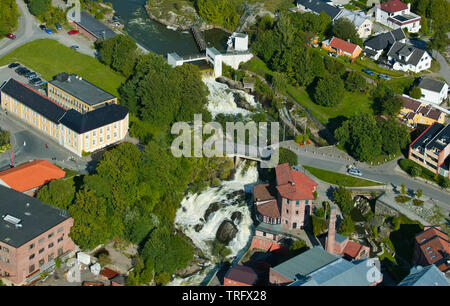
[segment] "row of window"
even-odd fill
[[[45,248],[41,248],[38,252],[38,254],[42,254],[44,252]],[[63,240],[63,236],[59,238],[58,237],[57,243],[61,243]],[[48,244],[48,249],[52,248],[54,245],[53,241],[52,243]],[[35,256],[35,254],[34,253],[29,256],[29,260],[32,260]]]
[[[55,260],[54,253],[52,253],[47,256],[48,261],[46,262],[51,262],[54,258]],[[35,264],[33,264],[29,266],[29,273],[31,273],[35,271],[36,269]],[[38,263],[40,268],[41,267],[45,264],[45,258],[41,258]],[[57,254],[58,257],[62,255],[63,253],[63,249],[62,247],[58,249]]]

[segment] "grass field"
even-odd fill
[[[0,66],[7,65],[12,62],[19,62],[42,75],[47,80],[52,80],[54,76],[61,72],[74,73],[114,95],[118,96],[118,89],[125,80],[123,76],[104,65],[94,58],[71,49],[51,39],[39,39],[21,46],[0,59]]]
[[[331,184],[338,185],[346,187],[360,187],[377,186],[384,185],[376,182],[358,178],[351,176],[329,171],[308,166],[303,166],[306,170],[319,179],[323,181]]]

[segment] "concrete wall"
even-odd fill
[[[253,56],[253,54],[249,53],[245,54],[226,54],[222,55],[222,61],[227,65],[232,67],[232,68],[237,70],[238,69],[240,64],[249,61]]]

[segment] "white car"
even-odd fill
[[[348,168],[348,173],[354,175],[358,176],[362,176],[361,170],[360,172],[358,169],[354,168],[350,168],[349,170]]]

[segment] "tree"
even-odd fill
[[[115,70],[122,73],[125,77],[129,77],[133,71],[134,66],[137,58],[137,45],[134,39],[127,35],[117,35],[104,41],[100,41],[97,46],[100,55],[101,61]]]
[[[422,97],[422,93],[420,88],[417,86],[413,86],[409,92],[409,96],[415,99],[420,99]]]
[[[19,11],[15,0],[2,0],[0,3],[0,34],[3,38],[7,34],[13,32],[17,28],[18,22]]]
[[[297,154],[288,149],[282,148],[280,146],[279,151],[279,164],[288,163],[289,163],[290,166],[294,166],[298,165],[298,158]]]
[[[53,205],[62,209],[68,209],[74,200],[76,191],[73,177],[65,180],[56,180],[52,181],[47,185],[41,188],[36,197],[45,203]]]
[[[28,5],[31,14],[32,14],[36,16],[43,16],[45,12],[49,9],[49,5],[51,5],[48,0],[29,0]]]
[[[401,192],[402,194],[406,194],[406,188],[405,184],[401,184]]]
[[[296,256],[302,253],[308,249],[308,248],[305,241],[301,239],[297,239],[299,240],[296,240],[290,245],[289,250],[289,256],[292,257]]]
[[[334,200],[344,214],[344,215],[348,215],[353,208],[353,202],[351,194],[351,192],[347,189],[341,186],[339,187],[333,191],[333,196]]]
[[[288,84],[288,80],[284,74],[279,72],[275,72],[272,77],[272,82],[271,82],[274,89],[278,92],[282,94],[285,92]]]
[[[387,154],[396,154],[401,152],[405,148],[406,148],[410,141],[410,134],[407,127],[395,119],[389,118],[388,120],[382,121],[378,123],[381,136],[382,140],[382,151]]]
[[[341,39],[346,41],[349,40],[353,43],[358,45],[362,45],[362,40],[357,33],[355,25],[348,19],[346,18],[341,18],[334,22],[334,23],[332,27],[332,31],[333,35]]]
[[[367,84],[366,80],[361,74],[357,72],[352,70],[347,73],[345,81],[345,87],[348,91],[355,92],[360,92],[365,90],[367,86]]]
[[[367,113],[361,113],[354,115],[335,130],[335,136],[338,141],[340,146],[347,150],[347,152],[359,161],[371,161],[381,154],[382,144],[382,139],[381,134],[374,116]]]
[[[351,218],[350,216],[346,216],[339,226],[339,233],[344,236],[350,236],[355,230],[355,223]]]
[[[422,168],[417,165],[415,165],[411,168],[410,173],[412,177],[415,177],[420,176],[422,173]]]
[[[319,80],[315,88],[314,93],[314,101],[318,104],[324,106],[330,107],[335,106],[339,104],[345,92],[344,85],[343,81],[337,76],[333,75],[328,75],[323,78]]]
[[[423,193],[421,189],[419,189],[416,191],[416,195],[418,198],[422,197]]]

